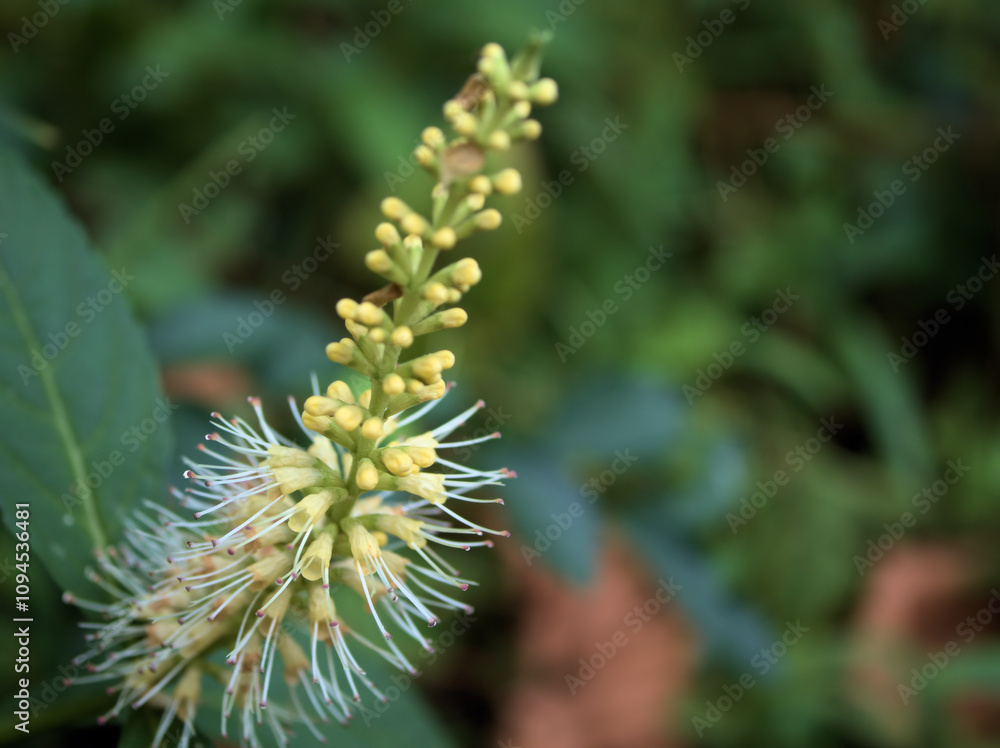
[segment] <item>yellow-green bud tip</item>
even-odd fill
[[[457,240],[455,231],[450,227],[443,227],[432,234],[431,241],[434,246],[445,250],[453,248]]]
[[[509,134],[501,129],[490,134],[486,145],[491,149],[497,151],[505,151],[509,149],[511,144],[511,140]]]
[[[406,215],[401,219],[400,224],[403,230],[408,234],[423,235],[427,228],[427,223],[424,218],[417,213],[411,212]]]
[[[367,253],[365,257],[365,263],[368,268],[374,272],[379,273],[388,273],[393,265],[391,259],[385,250],[381,249],[377,249]]]
[[[444,142],[445,136],[442,130],[437,127],[426,127],[421,134],[421,140],[423,144],[431,148],[435,148]]]
[[[413,344],[414,338],[413,334],[410,328],[406,326],[400,326],[393,330],[390,337],[392,343],[402,348],[408,348]]]
[[[535,83],[531,88],[530,95],[532,101],[540,105],[552,105],[558,98],[558,85],[552,78],[542,78]]]
[[[387,222],[382,222],[376,227],[375,234],[376,239],[386,247],[392,246],[400,242],[400,236],[395,226]]]
[[[445,329],[456,328],[463,325],[467,322],[468,316],[465,310],[457,307],[442,312],[441,320],[442,324]]]
[[[395,197],[387,197],[382,201],[381,206],[382,213],[388,218],[395,220],[400,220],[406,215],[411,212],[408,206],[401,200]]]
[[[477,226],[483,230],[495,230],[501,225],[502,217],[498,210],[490,208],[478,213],[475,218]]]
[[[494,184],[498,193],[505,195],[510,195],[518,193],[522,187],[522,180],[520,172],[516,169],[512,168],[505,168],[494,178]]]
[[[337,314],[343,319],[353,319],[359,304],[352,299],[344,298],[337,302],[335,309]]]

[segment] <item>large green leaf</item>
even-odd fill
[[[156,499],[163,490],[164,472],[173,446],[169,422],[173,406],[158,390],[155,364],[121,290],[131,282],[128,267],[106,268],[97,257],[81,229],[45,185],[17,156],[0,150],[0,407],[4,427],[0,433],[0,503],[7,526],[17,531],[14,509],[19,502],[30,506],[31,557],[45,565],[61,587],[87,591],[83,570],[95,549],[116,541],[122,518],[143,498]]]

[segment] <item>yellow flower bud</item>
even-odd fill
[[[508,150],[511,144],[511,139],[508,133],[502,130],[498,130],[490,134],[486,145],[493,150],[502,152]]]
[[[440,380],[423,388],[417,393],[418,402],[425,402],[443,397],[447,389],[443,380]]]
[[[409,475],[413,464],[413,460],[407,453],[400,449],[396,448],[388,448],[382,451],[381,456],[382,461],[388,471],[394,475],[401,477]]]
[[[359,464],[358,470],[356,474],[356,482],[359,488],[364,491],[370,491],[376,488],[378,481],[378,470],[369,458],[363,458]]]
[[[376,344],[380,344],[385,342],[387,336],[385,332],[382,328],[375,328],[369,331],[368,337],[370,341]]]
[[[334,421],[342,428],[347,431],[352,431],[359,427],[365,415],[363,409],[357,406],[348,405],[338,409],[334,415]]]
[[[441,282],[433,282],[424,287],[422,294],[424,298],[438,306],[446,301],[448,289]]]
[[[413,155],[418,164],[422,166],[427,167],[433,164],[435,159],[434,153],[432,149],[425,145],[419,145],[414,151]]]
[[[392,246],[400,242],[400,236],[396,228],[393,224],[387,222],[383,222],[378,224],[375,230],[375,238],[386,247]]]
[[[403,230],[408,234],[423,235],[427,228],[427,223],[425,219],[416,212],[411,212],[402,218],[400,224]]]
[[[450,329],[460,327],[467,322],[468,316],[465,310],[460,308],[454,308],[443,311],[441,318],[442,325],[444,329]]]
[[[353,394],[347,383],[340,380],[336,380],[329,385],[327,389],[327,397],[338,399],[346,403],[351,404],[355,402]]]
[[[434,232],[431,239],[433,245],[441,249],[447,250],[453,248],[457,241],[457,237],[454,230],[450,227],[443,227]]]
[[[480,52],[481,57],[494,58],[500,57],[501,58],[505,57],[505,52],[503,48],[499,43],[491,42],[483,46]]]
[[[542,78],[532,85],[530,91],[530,96],[531,100],[540,105],[552,105],[558,98],[558,85],[552,78]]]
[[[399,220],[412,211],[401,199],[394,197],[386,197],[381,204],[381,210],[386,217],[395,220]]]
[[[488,195],[492,192],[493,186],[490,179],[480,174],[471,178],[468,184],[469,190],[474,193],[478,193]]]
[[[332,361],[339,364],[346,365],[350,364],[353,356],[353,347],[342,341],[340,342],[332,342],[326,346],[326,355]]]
[[[392,343],[402,348],[409,348],[413,343],[414,338],[412,332],[409,327],[401,326],[393,330],[390,337]]]
[[[482,279],[482,272],[476,260],[472,258],[464,258],[456,263],[452,275],[452,282],[459,286],[470,287],[475,285]]]
[[[392,269],[393,263],[387,252],[383,249],[376,249],[368,252],[365,257],[365,263],[368,268],[374,272],[381,274],[387,273]]]
[[[427,468],[433,466],[436,460],[436,455],[435,450],[427,447],[407,447],[406,451],[414,463],[421,468]]]
[[[361,393],[358,399],[358,403],[362,408],[367,409],[370,407],[370,403],[372,394],[371,389],[368,389]]]
[[[338,301],[335,308],[338,315],[343,319],[353,319],[353,318],[358,306],[357,302],[352,299],[344,298]]]
[[[442,369],[449,369],[453,367],[455,363],[455,356],[453,352],[449,350],[442,350],[432,354],[440,363]]]
[[[541,125],[537,120],[531,119],[527,119],[523,124],[521,128],[521,135],[527,140],[535,140],[541,135],[542,129]]]
[[[358,307],[355,318],[359,322],[369,327],[376,327],[382,324],[385,319],[385,315],[381,308],[370,302],[363,302]]]
[[[392,396],[402,394],[406,388],[403,378],[397,374],[390,374],[383,380],[383,391],[388,395]]]
[[[485,206],[485,197],[483,193],[475,192],[466,197],[466,204],[471,211],[479,211]]]
[[[515,80],[508,85],[507,92],[511,99],[518,100],[522,100],[528,98],[529,90],[527,86],[524,82]]]
[[[479,125],[478,119],[473,115],[463,109],[451,121],[453,127],[458,134],[466,137],[470,137],[476,133]]]
[[[377,417],[371,417],[363,422],[361,433],[364,438],[374,441],[381,437],[383,432],[383,423],[381,419]]]
[[[525,100],[518,101],[512,108],[512,109],[517,116],[522,119],[527,118],[531,112],[531,103]]]
[[[435,377],[439,376],[443,367],[441,362],[437,356],[425,356],[415,360],[412,367],[414,375],[419,379],[428,384],[435,381]]]
[[[421,140],[423,144],[431,148],[435,148],[444,142],[445,136],[443,132],[440,128],[431,126],[424,129],[421,134]]]
[[[460,102],[454,99],[445,102],[443,106],[443,113],[446,119],[451,121],[462,114],[466,113],[464,108]]]
[[[323,416],[334,415],[339,406],[335,401],[327,397],[317,396],[310,396],[304,403],[304,411],[313,416]]]
[[[522,180],[520,172],[516,169],[512,168],[506,168],[497,174],[494,180],[495,187],[498,193],[505,195],[510,195],[518,193],[522,187]]]
[[[477,227],[483,230],[495,230],[501,225],[502,219],[502,215],[495,209],[491,208],[480,212],[475,217]]]

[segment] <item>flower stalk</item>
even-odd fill
[[[321,739],[315,722],[349,721],[362,688],[385,700],[356,658],[354,650],[368,650],[401,670],[417,672],[393,636],[401,635],[432,651],[424,629],[440,622],[442,611],[472,611],[459,597],[470,585],[439,551],[493,545],[488,536],[509,534],[471,522],[453,507],[459,503],[502,503],[502,499],[469,495],[515,476],[505,468],[485,471],[447,459],[449,450],[500,436],[449,440],[485,404],[481,401],[430,431],[413,428],[449,390],[442,375],[456,364],[448,349],[405,358],[417,338],[464,325],[469,315],[457,304],[483,276],[476,260],[466,257],[437,266],[464,238],[500,227],[501,213],[485,204],[492,194],[512,195],[521,188],[520,174],[512,168],[490,169],[486,162],[520,140],[537,139],[541,125],[529,117],[533,105],[551,104],[558,96],[554,81],[538,77],[542,40],[534,40],[511,61],[496,43],[482,48],[477,72],[443,110],[454,136],[436,127],[425,128],[414,157],[436,181],[428,209],[421,213],[394,196],[381,201],[384,220],[374,231],[379,246],[366,254],[365,264],[388,284],[362,300],[342,299],[335,305],[349,335],[326,346],[327,358],[368,378],[369,386],[358,395],[340,379],[306,399],[301,410],[289,401],[308,446],[286,439],[267,424],[260,401],[250,398],[257,424],[215,415],[202,462],[189,461],[191,488],[173,493],[194,514],[191,519],[152,503],[127,524],[127,545],[102,553],[93,580],[113,598],[111,603],[66,599],[108,618],[92,635],[85,680],[114,682],[115,703],[104,718],[149,704],[163,709],[154,747],[176,718],[184,725],[180,746],[189,743],[204,676],[223,683],[222,735],[235,712],[245,744],[261,746],[258,729],[266,725],[283,746],[290,723],[300,723]],[[377,636],[365,634],[366,623],[343,620],[333,598],[351,592],[362,597]],[[212,656],[222,651],[226,668]],[[271,698],[282,689],[288,701]]]

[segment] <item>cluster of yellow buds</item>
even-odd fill
[[[80,681],[117,681],[108,691],[119,696],[102,720],[128,706],[156,705],[164,710],[153,744],[157,747],[176,718],[185,725],[179,744],[189,744],[203,675],[223,683],[222,735],[232,712],[237,710],[244,743],[262,746],[257,730],[266,723],[282,746],[290,723],[300,723],[322,740],[315,720],[347,722],[360,698],[358,684],[384,700],[351,651],[351,643],[376,652],[399,669],[416,672],[391,632],[396,631],[431,649],[418,624],[435,626],[440,611],[472,610],[445,591],[471,585],[432,546],[463,549],[493,545],[484,535],[508,535],[472,522],[453,509],[454,502],[503,503],[499,498],[471,498],[470,492],[514,476],[506,468],[484,471],[449,460],[446,451],[500,436],[448,440],[484,403],[480,401],[440,426],[424,431],[411,428],[448,392],[442,374],[456,364],[453,353],[443,350],[401,360],[418,336],[465,325],[468,314],[456,304],[483,277],[477,261],[466,257],[437,268],[438,253],[452,251],[459,240],[500,226],[500,213],[484,204],[491,193],[514,194],[522,181],[516,169],[486,170],[489,151],[505,152],[514,141],[539,137],[540,125],[530,117],[532,105],[550,104],[558,97],[555,82],[539,77],[541,37],[510,61],[496,43],[483,47],[477,72],[443,111],[455,134],[450,141],[439,127],[425,129],[415,157],[435,179],[430,210],[424,215],[393,196],[381,202],[386,220],[374,230],[379,246],[366,254],[366,265],[389,283],[360,302],[343,298],[335,306],[350,336],[326,346],[328,358],[365,376],[371,384],[359,394],[340,379],[305,400],[302,410],[289,401],[307,442],[302,446],[276,433],[266,421],[260,401],[250,398],[258,424],[214,414],[205,462],[188,462],[193,487],[173,494],[195,514],[192,520],[155,505],[128,523],[127,544],[101,555],[95,580],[112,598],[111,602],[91,602],[67,595],[67,601],[103,614],[109,622],[94,625],[93,647],[80,658],[89,671]],[[339,589],[362,596],[385,644],[376,644],[364,635],[365,622],[350,624],[341,618],[333,598]],[[291,703],[269,703],[274,672],[279,670]],[[221,648],[231,671],[210,659]]]

